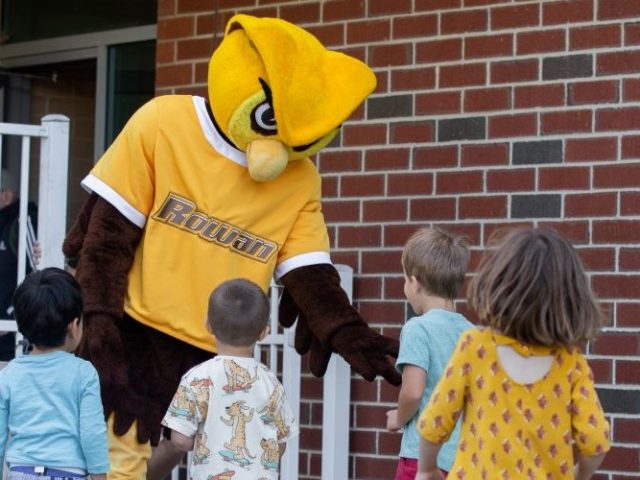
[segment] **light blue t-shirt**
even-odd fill
[[[52,468],[79,468],[95,474],[106,473],[109,469],[106,427],[100,395],[100,387],[96,370],[90,363],[62,350],[47,353],[22,356],[11,361],[0,373],[0,455],[6,451],[6,462],[10,465],[40,465]]]
[[[433,309],[420,316],[412,318],[403,326],[400,337],[400,349],[396,364],[396,368],[402,373],[403,365],[410,364],[416,366],[426,371],[426,386],[420,404],[418,412],[404,428],[400,452],[400,457],[417,459],[419,455],[419,434],[417,430],[417,422],[420,414],[427,404],[434,389],[441,377],[455,348],[459,337],[464,331],[474,327],[463,315],[442,309]],[[449,439],[441,448],[437,460],[438,467],[449,472],[454,461],[460,430],[460,420],[456,426]]]

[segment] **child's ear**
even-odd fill
[[[270,330],[270,326],[268,324],[262,331],[259,336],[258,341],[261,341],[269,334]]]
[[[206,317],[204,321],[205,327],[207,331],[208,332],[212,334],[212,329],[209,321]]]
[[[77,336],[78,328],[79,330],[81,320],[79,316],[73,320],[67,325],[67,334],[74,338]]]
[[[421,282],[413,275],[409,277],[409,283],[414,293],[419,293],[422,288],[423,288]]]

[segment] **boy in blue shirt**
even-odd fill
[[[82,335],[82,321],[83,301],[79,285],[69,273],[57,268],[48,268],[27,276],[15,292],[13,302],[18,329],[33,346],[32,354],[14,359],[0,372],[0,451],[9,466],[8,480],[42,480],[83,479],[90,475],[92,480],[105,480],[109,467],[106,428],[100,395],[100,387],[96,370],[90,363],[74,356],[71,352],[77,347]]]
[[[395,480],[414,480],[416,473],[419,454],[419,438],[417,430],[417,421],[419,414],[426,405],[454,350],[461,333],[473,326],[465,317],[455,312],[454,301],[464,280],[469,258],[468,247],[462,238],[439,228],[423,228],[414,233],[405,245],[402,256],[402,264],[405,278],[404,293],[413,310],[418,316],[409,319],[402,329],[400,337],[400,350],[396,365],[403,378],[398,400],[398,409],[387,412],[387,429],[394,432],[404,428],[401,445],[400,458]],[[438,467],[444,472],[448,472],[454,460],[459,434],[459,423],[438,456]]]

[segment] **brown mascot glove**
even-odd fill
[[[320,342],[313,334],[309,328],[307,320],[303,313],[298,308],[289,291],[285,289],[281,297],[279,307],[279,320],[281,325],[286,328],[291,328],[297,322],[295,333],[295,347],[297,352],[301,355],[309,354],[309,364],[311,372],[317,377],[322,377],[325,373],[332,354],[331,350],[322,346]]]
[[[117,327],[115,318],[106,314],[93,313],[84,315],[83,326],[84,330],[80,344],[76,352],[78,356],[90,361],[99,373],[102,399],[105,411],[105,416],[109,416],[117,403],[122,402],[128,387],[128,376],[124,361],[117,362],[112,359],[123,359],[125,354],[120,332]]]
[[[280,321],[283,326],[290,327],[298,316],[295,338],[296,351],[301,354],[310,353],[310,369],[315,376],[322,376],[325,372],[332,352],[338,353],[350,364],[353,369],[368,381],[374,380],[377,375],[382,375],[390,384],[397,385],[401,384],[401,377],[392,364],[389,357],[397,358],[399,347],[398,340],[383,336],[372,330],[351,305],[346,294],[340,285],[340,277],[334,266],[329,264],[303,266],[287,273],[281,280],[285,288],[280,305]]]
[[[282,326],[286,328],[291,328],[298,319],[297,327],[295,333],[295,347],[297,352],[301,355],[308,353],[314,337],[308,327],[306,318],[296,305],[289,291],[285,289],[281,296],[279,304],[279,321]]]

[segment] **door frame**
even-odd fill
[[[107,100],[108,46],[152,40],[156,40],[156,24],[149,25],[104,31],[10,44],[0,45],[0,69],[7,69],[60,63],[78,60],[96,59],[95,123],[94,138],[94,162],[104,153]]]

